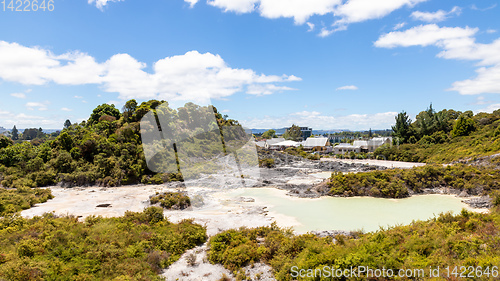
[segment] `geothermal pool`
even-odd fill
[[[255,199],[255,203],[243,203],[247,204],[254,204],[267,206],[271,216],[275,216],[282,219],[287,218],[288,222],[293,221],[294,229],[299,233],[317,230],[361,230],[365,232],[376,231],[381,227],[394,226],[400,224],[408,224],[415,220],[426,220],[444,212],[450,211],[457,214],[464,208],[469,208],[466,204],[461,202],[461,198],[450,195],[420,195],[402,199],[388,199],[365,197],[342,198],[334,197],[324,197],[316,199],[298,198],[287,196],[286,191],[270,188],[245,188],[231,191],[227,195],[231,197],[250,197]]]

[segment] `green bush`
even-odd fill
[[[162,208],[169,209],[182,210],[191,206],[191,202],[189,197],[183,193],[179,192],[166,192],[162,193],[158,193],[150,198],[150,203],[153,205],[159,203]]]
[[[422,189],[426,189],[446,186],[466,191],[471,194],[482,192],[486,195],[493,190],[500,190],[500,174],[495,166],[489,167],[485,166],[477,167],[461,164],[445,166],[437,165],[429,165],[407,169],[392,169],[360,173],[351,173],[347,174],[339,173],[333,173],[327,183],[330,188],[330,195],[353,196],[368,196],[398,198],[408,197],[409,189],[417,193],[422,192]]]
[[[397,273],[399,269],[414,269],[436,267],[442,268],[459,266],[479,266],[483,268],[495,266],[500,262],[500,250],[497,236],[500,232],[500,211],[496,209],[490,214],[481,214],[463,211],[458,215],[454,216],[449,213],[442,214],[428,221],[417,221],[405,226],[399,226],[366,234],[354,233],[350,236],[336,236],[334,240],[330,238],[322,238],[309,234],[294,236],[287,230],[274,227],[263,227],[251,229],[229,230],[214,236],[209,240],[208,258],[210,262],[222,265],[233,272],[240,272],[241,268],[255,261],[264,262],[272,267],[276,280],[332,280],[327,278],[294,278],[291,269],[293,265],[301,269],[321,269],[325,266],[348,270],[352,267],[364,266],[376,269],[390,269]],[[364,275],[352,280],[372,280]],[[484,276],[480,280],[496,280],[493,276]]]
[[[186,219],[178,224],[172,224],[164,218],[162,209],[153,207],[139,213],[127,212],[125,216],[117,218],[88,217],[84,222],[80,222],[74,217],[58,217],[48,214],[30,219],[14,216],[0,218],[0,279],[5,280],[163,280],[158,274],[165,268],[177,260],[185,251],[206,241],[205,228]]]

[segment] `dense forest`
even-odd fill
[[[35,187],[42,187],[60,183],[64,186],[85,186],[89,185],[110,186],[115,186],[139,183],[156,184],[174,180],[182,180],[182,175],[177,172],[179,163],[174,162],[175,168],[166,173],[159,173],[148,168],[142,144],[140,122],[143,117],[154,108],[170,114],[171,118],[175,118],[175,130],[186,132],[201,113],[210,114],[214,122],[212,130],[217,130],[216,134],[209,135],[221,144],[221,131],[228,132],[226,128],[237,127],[238,122],[224,117],[213,107],[202,107],[189,103],[176,110],[170,109],[167,102],[152,100],[139,104],[134,100],[129,100],[124,106],[122,112],[112,105],[103,104],[94,109],[89,119],[79,124],[67,125],[55,139],[46,138],[44,142],[28,142],[14,143],[6,137],[0,137],[0,177],[1,185],[8,188]],[[206,135],[198,139],[187,135],[185,143],[192,142],[192,151],[202,154],[212,150],[200,150],[200,143],[206,140]],[[215,152],[226,152],[224,147],[220,145],[221,149]]]

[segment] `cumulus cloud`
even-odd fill
[[[347,86],[343,86],[336,89],[337,90],[358,90],[358,87],[354,85],[345,85]]]
[[[90,4],[94,4],[98,9],[103,10],[104,8],[108,3],[109,2],[119,2],[124,0],[88,0],[89,5]]]
[[[457,16],[461,14],[461,8],[457,6],[456,6],[451,9],[451,10],[447,12],[443,10],[439,10],[435,12],[426,12],[416,11],[411,14],[412,19],[428,22],[440,22],[445,20],[451,16],[455,15]]]
[[[474,36],[480,29],[467,27],[461,28],[439,27],[433,24],[414,27],[405,31],[390,32],[381,36],[374,44],[378,47],[388,48],[418,46],[428,46],[432,45],[438,47],[443,50],[437,56],[445,59],[466,60],[477,61],[480,67],[476,70],[477,76],[468,80],[454,82],[452,86],[449,90],[457,91],[463,95],[472,95],[484,93],[500,93],[500,38],[488,44],[477,43]]]
[[[26,98],[26,95],[23,93],[14,93],[10,94],[10,95],[17,98],[24,99]]]
[[[355,114],[340,116],[323,115],[322,113],[315,111],[303,111],[289,114],[281,117],[269,116],[240,121],[240,123],[249,128],[281,128],[290,126],[293,124],[298,124],[301,126],[307,126],[312,127],[315,129],[343,129],[348,128],[354,130],[365,130],[371,128],[377,128],[381,129],[388,128],[393,125],[395,116],[399,113],[395,112],[390,112],[371,114]]]
[[[331,15],[334,19],[331,28],[322,28],[318,35],[322,37],[325,37],[337,31],[345,30],[349,24],[368,20],[381,18],[400,8],[407,7],[412,7],[417,4],[429,0],[310,0],[306,1],[302,0],[206,0],[209,5],[220,8],[225,12],[232,12],[240,14],[246,13],[257,12],[263,17],[272,19],[281,18],[292,18],[297,25],[307,24],[310,32],[313,28],[312,22],[307,21],[314,16],[318,16]],[[198,1],[190,0],[184,0],[192,6]]]
[[[181,55],[163,58],[153,64],[151,73],[144,70],[147,65],[126,54],[116,54],[103,63],[98,63],[92,56],[79,52],[73,52],[60,55],[55,55],[48,51],[37,47],[30,48],[18,44],[0,41],[0,78],[6,81],[15,82],[27,85],[43,85],[49,83],[68,85],[99,84],[106,92],[118,92],[121,99],[144,99],[153,98],[169,100],[188,100],[205,102],[212,98],[221,98],[230,96],[238,92],[243,92],[254,95],[265,95],[293,89],[279,84],[302,80],[294,75],[269,75],[259,74],[250,69],[231,68],[219,55],[194,51]],[[83,97],[75,96],[78,100]]]

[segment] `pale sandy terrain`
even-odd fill
[[[409,168],[423,166],[427,164],[423,163],[406,162],[394,161],[383,160],[365,159],[345,159],[325,158],[321,158],[321,161],[335,161],[347,163],[354,163],[385,167],[390,168]]]
[[[149,206],[149,197],[157,192],[176,190],[163,185],[137,185],[124,187],[106,188],[93,187],[79,188],[50,187],[55,198],[27,210],[22,211],[21,215],[28,218],[41,215],[51,211],[57,215],[72,215],[83,218],[91,215],[109,217],[115,217],[124,215],[126,211],[139,212]],[[249,205],[224,195],[224,192],[218,191],[213,192],[206,189],[192,187],[187,189],[189,196],[200,195],[204,202],[201,207],[175,211],[166,210],[164,214],[170,221],[175,222],[192,218],[195,222],[207,227],[207,234],[211,236],[224,230],[242,227],[257,227],[271,224],[274,218],[269,216],[264,206],[258,206],[254,204]],[[291,225],[285,218],[281,218],[284,225]],[[101,204],[112,204],[108,207],[96,207]]]

